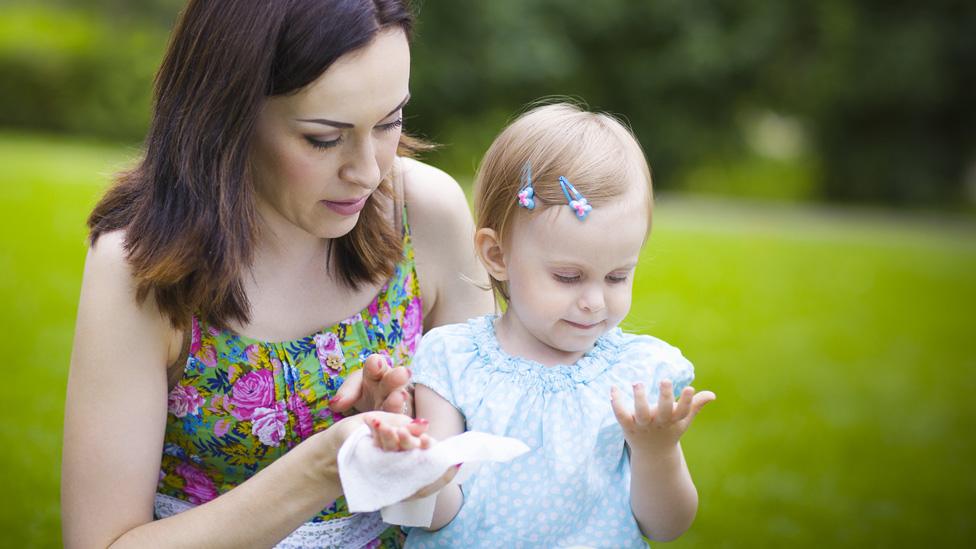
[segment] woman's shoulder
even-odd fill
[[[152,294],[141,298],[137,293],[137,279],[127,258],[125,229],[120,229],[98,235],[90,244],[86,258],[82,284],[82,302],[89,303],[100,312],[92,318],[97,323],[116,322],[131,327],[138,327],[142,335],[156,334],[171,349],[179,349],[182,342],[182,333],[174,328],[158,308]],[[108,325],[99,328],[109,329]]]
[[[441,231],[465,227],[471,223],[468,203],[463,190],[454,178],[442,170],[414,159],[402,158],[401,165],[404,187],[404,194],[411,226],[414,230],[423,232],[427,230]]]

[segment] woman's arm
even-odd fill
[[[134,546],[139,547],[197,546],[216,547],[271,546],[342,494],[335,463],[337,449],[353,429],[362,424],[361,418],[349,418],[307,440],[238,487],[208,503],[166,519],[153,522],[153,503],[159,476],[167,408],[166,365],[176,353],[172,344],[180,339],[150,299],[137,306],[132,275],[124,257],[121,233],[104,234],[90,251],[85,265],[67,392],[62,470],[62,517],[64,545],[68,547]]]
[[[416,263],[425,307],[425,330],[441,325],[465,321],[470,318],[492,312],[494,308],[492,293],[477,286],[488,287],[488,278],[474,251],[474,227],[468,203],[461,188],[452,177],[440,170],[412,159],[402,159],[405,197],[415,250]]]
[[[434,391],[423,385],[417,385],[415,391],[415,401],[418,418],[429,422],[429,434],[437,440],[444,440],[450,437],[463,433],[465,429],[464,419],[460,412]],[[459,484],[449,484],[438,493],[433,520],[428,530],[437,530],[445,526],[456,516],[463,502],[463,496]]]

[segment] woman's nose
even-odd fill
[[[339,177],[345,181],[370,190],[375,188],[381,177],[381,172],[375,154],[375,148],[371,139],[367,138],[349,148],[349,156],[345,160],[340,170]]]

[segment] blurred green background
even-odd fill
[[[849,547],[970,546],[976,539],[974,453],[976,353],[971,349],[976,286],[976,3],[944,0],[923,3],[839,0],[781,2],[697,0],[429,0],[420,4],[407,128],[444,145],[426,159],[468,183],[481,154],[504,123],[528,101],[552,94],[572,95],[629,119],[648,153],[659,193],[654,234],[643,256],[628,328],[654,334],[679,346],[696,363],[699,387],[715,390],[719,398],[701,415],[683,443],[702,498],[698,520],[673,547]],[[149,113],[152,80],[181,0],[96,0],[8,2],[0,4],[0,301],[0,343],[7,351],[6,380],[1,384],[0,479],[7,495],[0,504],[0,545],[49,547],[61,544],[58,497],[63,398],[85,247],[84,219],[116,170],[138,156]]]

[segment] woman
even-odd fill
[[[181,17],[157,78],[154,111],[143,160],[108,192],[90,216],[91,246],[86,263],[67,393],[62,488],[63,536],[67,546],[274,546],[398,546],[399,532],[385,527],[374,514],[348,516],[341,494],[335,455],[348,434],[363,424],[361,411],[382,422],[382,443],[391,448],[419,445],[425,426],[393,411],[410,413],[408,362],[422,330],[491,311],[491,297],[473,284],[486,279],[471,250],[472,224],[463,192],[447,174],[402,156],[419,144],[400,133],[403,109],[408,100],[410,14],[401,0],[315,0],[218,2],[191,0]]]

